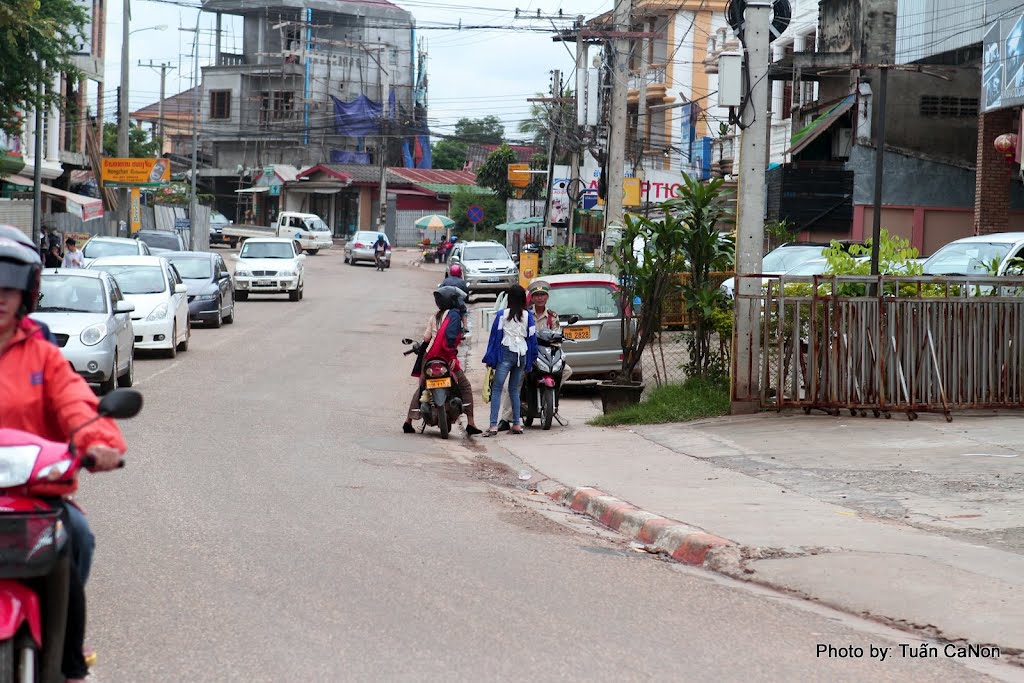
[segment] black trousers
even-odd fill
[[[73,545],[74,541],[74,535],[69,534],[71,563],[71,570],[69,574],[69,585],[67,619],[65,631],[62,664],[62,672],[66,678],[85,678],[88,674],[88,670],[83,653],[86,624],[86,601],[84,588],[79,569],[75,563],[76,549]],[[70,505],[63,500],[59,503],[64,509],[65,521],[67,517],[66,505]]]

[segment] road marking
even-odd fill
[[[1015,458],[1019,456],[1016,454],[1000,454],[978,453],[967,453],[963,454],[963,456],[993,457],[1002,458]]]
[[[137,380],[134,384],[134,386],[138,386],[167,372],[175,368],[180,365],[181,361],[175,360],[172,364],[140,380]]]

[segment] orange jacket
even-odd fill
[[[29,432],[56,442],[67,442],[71,431],[96,416],[98,400],[91,388],[72,368],[57,346],[43,338],[39,326],[29,319],[23,318],[6,348],[0,350],[0,428],[11,428]],[[124,452],[127,446],[117,425],[112,419],[104,418],[81,430],[75,435],[75,445],[80,454],[93,445],[104,445]]]

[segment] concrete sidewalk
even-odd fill
[[[736,544],[735,562],[715,562],[715,570],[782,588],[858,614],[869,615],[940,639],[1000,646],[1004,661],[1024,650],[1024,510],[1021,505],[1024,462],[1019,445],[1024,419],[1016,416],[960,416],[951,424],[926,415],[915,421],[768,414],[634,429],[589,427],[584,422],[600,410],[595,398],[577,390],[563,401],[562,412],[572,424],[545,432],[531,428],[524,437],[501,437],[485,441],[493,456],[523,463],[541,475],[542,487],[592,487],[641,509],[647,517],[659,515]],[[619,522],[622,511],[609,513]]]

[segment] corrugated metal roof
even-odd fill
[[[451,183],[416,183],[416,186],[426,189],[435,194],[442,195],[450,195],[458,191],[467,191],[473,194],[482,195],[490,195],[494,194],[493,190],[473,184]]]
[[[475,185],[476,179],[475,173],[469,171],[457,170],[428,169],[394,168],[393,171],[398,175],[416,184],[429,183],[439,183],[454,184]]]

